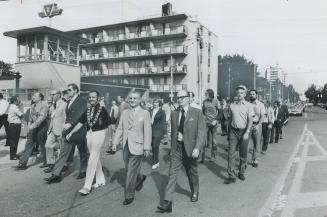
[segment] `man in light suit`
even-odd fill
[[[197,160],[200,150],[204,146],[206,137],[206,124],[201,110],[189,106],[189,96],[185,90],[177,92],[177,98],[179,106],[178,110],[172,112],[171,117],[171,159],[169,173],[169,180],[165,192],[164,202],[158,207],[159,212],[172,212],[172,198],[175,188],[179,171],[180,171],[184,165],[191,189],[191,202],[195,202],[198,201],[199,191],[199,180],[197,168]]]
[[[151,138],[152,134],[151,123],[151,118],[149,112],[143,109],[139,105],[141,99],[141,95],[139,92],[131,91],[129,95],[129,103],[131,108],[124,110],[120,118],[119,124],[114,137],[113,144],[116,147],[122,140],[123,148],[123,157],[125,165],[125,168],[127,172],[125,186],[125,199],[123,203],[125,205],[131,204],[134,200],[135,190],[141,190],[144,181],[146,176],[140,174],[141,165],[143,156],[147,157],[150,155],[151,147]]]
[[[66,118],[65,123],[63,127],[62,137],[63,147],[57,160],[52,171],[52,175],[44,180],[49,184],[59,182],[61,181],[61,172],[65,169],[68,159],[75,149],[75,145],[78,148],[80,157],[80,171],[77,179],[85,178],[88,158],[88,152],[86,144],[86,126],[82,127],[70,137],[69,141],[67,141],[66,137],[73,129],[76,124],[78,124],[80,119],[82,115],[86,110],[86,101],[80,96],[79,91],[79,87],[73,83],[68,85],[68,94],[70,98],[66,107]]]
[[[61,92],[58,90],[54,90],[50,93],[53,98],[54,104],[54,110],[51,116],[51,120],[48,131],[48,135],[45,147],[46,147],[46,159],[48,168],[43,171],[47,173],[48,173],[52,171],[53,168],[55,163],[56,157],[55,151],[59,149],[61,145],[61,136],[66,117],[65,108],[66,110],[67,103],[61,99]]]

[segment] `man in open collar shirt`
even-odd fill
[[[48,107],[46,103],[42,101],[43,97],[44,96],[40,93],[38,92],[33,95],[33,100],[34,104],[32,106],[30,110],[30,122],[28,125],[28,130],[26,143],[25,145],[25,149],[22,156],[20,158],[18,166],[16,168],[21,170],[22,169],[27,169],[27,163],[29,158],[32,154],[34,146],[35,143],[39,143],[39,144],[42,148],[46,148],[44,147],[46,140],[46,134],[47,128],[46,119],[48,112]],[[44,156],[43,156],[45,159],[45,150],[42,150]]]
[[[252,121],[254,113],[253,110],[253,106],[249,102],[245,101],[245,97],[247,92],[246,86],[240,85],[236,89],[236,98],[235,102],[230,105],[229,112],[229,120],[228,139],[229,143],[228,154],[228,166],[227,170],[229,177],[224,183],[227,184],[235,183],[236,179],[236,171],[235,167],[236,155],[237,146],[239,151],[239,159],[240,159],[238,176],[240,180],[245,180],[245,175],[244,177],[246,167],[248,146],[249,138],[250,131],[252,127]]]
[[[253,142],[252,157],[252,166],[257,168],[258,164],[258,155],[260,147],[260,140],[262,133],[262,123],[264,119],[265,111],[266,110],[264,104],[257,99],[257,92],[254,88],[249,91],[250,97],[250,102],[252,103],[254,112],[252,129],[251,130],[250,134]]]

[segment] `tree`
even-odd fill
[[[13,66],[12,64],[8,63],[5,62],[0,60],[0,76],[10,76],[14,75]]]
[[[307,97],[311,103],[312,101],[314,104],[318,103],[319,99],[319,97],[318,97],[320,93],[321,92],[317,89],[316,85],[312,84],[305,92],[306,99]]]
[[[230,96],[233,97],[236,86],[240,85],[244,85],[248,88],[253,88],[253,80],[254,76],[253,75],[255,69],[255,64],[251,61],[246,59],[243,55],[237,54],[233,55],[218,56],[218,94],[224,97]],[[256,77],[258,74],[256,71]]]

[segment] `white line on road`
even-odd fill
[[[286,180],[287,177],[292,166],[293,165],[294,159],[299,150],[299,148],[302,144],[302,142],[307,132],[307,123],[305,123],[304,128],[299,140],[286,165],[278,181],[275,186],[270,195],[267,199],[264,205],[259,212],[258,217],[271,217],[273,213],[275,210],[275,205],[279,198],[284,187]]]

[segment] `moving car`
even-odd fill
[[[302,116],[304,111],[304,106],[302,105],[294,105],[288,108],[288,110],[290,115],[297,115]]]

